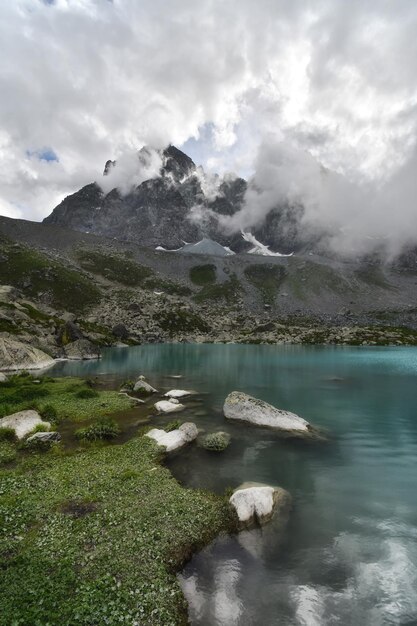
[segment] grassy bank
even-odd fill
[[[84,444],[74,451],[66,452],[57,443],[47,452],[34,451],[16,455],[17,445],[9,441],[2,442],[5,455],[11,455],[0,468],[0,626],[94,625],[165,625],[186,623],[186,607],[175,573],[192,552],[207,543],[221,531],[233,528],[233,522],[226,498],[181,487],[167,470],[160,465],[160,450],[153,441],[139,434],[123,445]],[[59,389],[63,385],[72,385],[72,390],[62,390],[62,395],[73,393],[80,381],[62,379],[41,384]],[[99,392],[95,398],[77,399],[81,408],[84,402],[97,402],[96,409],[109,392]],[[49,393],[48,403],[55,401],[58,412],[63,411],[57,402],[58,393]],[[65,402],[67,414],[73,404]],[[73,419],[80,418],[74,411]]]

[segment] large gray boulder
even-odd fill
[[[73,342],[72,342],[65,346],[64,351],[66,357],[70,360],[76,360],[99,359],[101,356],[100,348],[87,339],[79,339]]]
[[[307,421],[295,414],[284,410],[279,409],[262,400],[257,399],[242,392],[234,391],[228,395],[225,401],[223,409],[225,417],[229,419],[242,421],[259,426],[269,427],[290,434],[298,436],[310,436],[313,430],[311,426]]]
[[[257,525],[263,525],[270,521],[274,514],[278,512],[286,516],[291,505],[291,496],[287,491],[279,487],[271,486],[260,483],[244,483],[234,491],[229,500],[231,506],[235,509],[239,522],[239,528],[248,528]]]
[[[10,338],[0,337],[0,370],[42,369],[53,365],[55,361],[48,355],[44,352],[31,346]]]
[[[196,439],[198,435],[198,429],[194,423],[184,423],[179,428],[169,432],[159,429],[153,429],[146,434],[146,436],[154,440],[159,445],[166,448],[166,452],[176,451]]]
[[[0,419],[0,428],[10,428],[14,430],[17,438],[22,439],[34,430],[37,426],[42,425],[46,430],[50,428],[50,422],[44,422],[39,414],[34,410],[25,410],[7,416]]]

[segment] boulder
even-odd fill
[[[71,343],[84,338],[84,336],[81,330],[72,320],[68,320],[58,328],[57,337],[57,343],[62,346],[65,346]]]
[[[251,396],[241,392],[234,391],[228,395],[225,401],[223,409],[225,417],[229,419],[244,421],[255,425],[268,427],[294,435],[299,436],[310,436],[313,429],[307,421],[295,414],[284,410],[279,409],[262,400],[257,399]]]
[[[70,360],[97,359],[100,358],[101,354],[99,346],[95,345],[90,341],[86,339],[79,339],[66,345],[64,349],[65,356]]]
[[[175,399],[173,399],[169,401],[167,400],[163,400],[156,402],[154,406],[158,412],[167,413],[178,411],[179,411],[185,408],[185,406],[177,401],[172,401]]]
[[[28,445],[40,443],[53,443],[61,441],[61,436],[59,432],[51,431],[46,432],[38,432],[30,436],[26,441]]]
[[[213,451],[217,452],[222,451],[227,448],[230,443],[231,438],[230,434],[222,431],[209,434],[204,437],[201,442],[202,447],[209,451]]]
[[[172,389],[164,394],[165,397],[174,398],[178,398],[185,397],[191,395],[196,392],[178,389]]]
[[[6,382],[7,380],[7,376],[3,373],[0,372],[0,383]]]
[[[270,486],[259,483],[244,483],[234,491],[229,500],[230,503],[237,513],[240,528],[247,528],[256,525],[263,525],[270,521],[274,514],[278,511],[282,514],[287,514],[291,504],[291,496],[287,491],[279,487]]]
[[[34,410],[25,410],[7,416],[0,419],[0,428],[12,428],[15,432],[17,438],[22,439],[31,432],[39,425],[42,425],[46,429],[50,428],[50,424],[48,422],[44,422],[39,414]]]
[[[124,340],[129,338],[129,333],[126,327],[123,323],[119,323],[112,327],[112,335],[119,339]]]
[[[142,395],[150,395],[158,392],[155,388],[154,388],[142,378],[141,376],[135,384],[134,383],[133,391]]]
[[[10,338],[0,337],[0,370],[42,369],[50,366],[54,364],[54,359],[42,351],[29,345],[23,343]]]
[[[146,434],[146,436],[154,440],[159,445],[164,447],[168,453],[179,449],[196,439],[198,435],[198,429],[194,423],[184,423],[179,428],[169,432],[159,429],[153,429]]]

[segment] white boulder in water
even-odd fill
[[[3,337],[0,337],[0,370],[42,369],[53,365],[55,361],[49,355],[38,349],[16,340]]]
[[[245,483],[235,490],[229,500],[230,503],[235,510],[239,520],[239,524],[241,528],[252,526],[256,524],[263,525],[267,523],[278,509],[282,512],[287,513],[291,503],[291,496],[287,491],[279,487],[275,487],[257,483]]]
[[[177,450],[182,447],[195,440],[198,435],[198,429],[194,423],[184,423],[179,428],[169,432],[159,429],[153,429],[146,434],[146,436],[154,440],[159,445],[165,447],[167,452],[171,452]]]
[[[50,428],[50,423],[44,422],[39,414],[34,410],[24,410],[7,416],[0,419],[0,428],[10,428],[14,430],[17,438],[22,439],[34,430],[37,426],[42,425],[46,430]]]
[[[257,399],[249,395],[242,392],[234,391],[228,395],[225,401],[223,409],[225,417],[229,419],[244,421],[259,426],[263,426],[272,428],[292,434],[302,436],[307,436],[311,435],[313,429],[307,421],[295,414],[284,410],[279,409],[262,400]]]
[[[180,411],[185,408],[183,404],[179,403],[177,399],[171,399],[169,400],[163,400],[156,402],[154,406],[157,411],[163,413],[168,413],[173,412]]]
[[[150,395],[158,392],[155,388],[153,388],[149,383],[148,384],[144,378],[145,377],[140,377],[134,385],[133,390],[135,392],[140,393],[144,395]]]
[[[164,397],[174,398],[178,398],[185,397],[191,395],[196,392],[178,389],[173,389],[164,394],[166,396]]]

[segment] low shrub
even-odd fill
[[[0,429],[0,441],[14,441],[16,440],[16,436],[15,432],[13,428],[5,427],[1,428]]]
[[[95,421],[89,426],[79,429],[75,433],[76,437],[79,439],[92,442],[93,441],[105,440],[115,438],[120,433],[120,429],[116,422],[111,417],[104,417]]]
[[[170,432],[177,429],[181,426],[182,422],[179,420],[174,420],[170,422],[164,427],[164,429],[166,432]]]
[[[46,404],[43,408],[39,410],[40,415],[47,421],[51,422],[56,424],[59,421],[57,412],[54,406],[50,404]]]
[[[202,441],[202,445],[206,450],[213,451],[222,451],[227,448],[229,444],[231,439],[229,434],[224,432],[216,432],[205,436]]]
[[[89,388],[85,388],[80,390],[75,394],[77,398],[84,399],[88,399],[97,397],[99,395],[97,391],[93,389]]]

